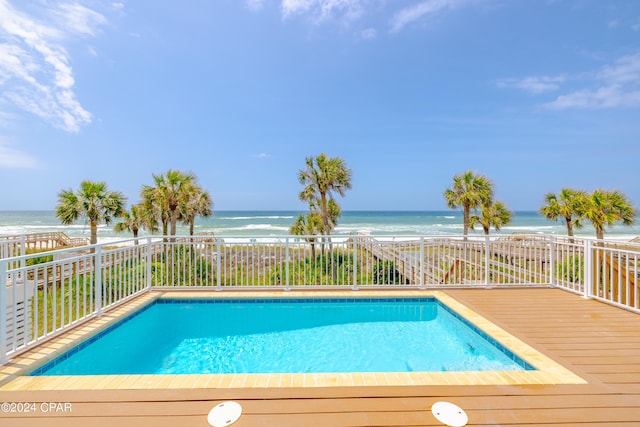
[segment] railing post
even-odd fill
[[[152,287],[152,276],[153,272],[152,267],[152,253],[153,249],[151,237],[147,237],[146,260],[146,288],[150,291]]]
[[[94,270],[95,284],[94,288],[95,290],[95,296],[97,315],[101,316],[103,315],[102,306],[102,293],[103,289],[102,278],[102,246],[96,246],[94,254]]]
[[[490,281],[490,262],[491,256],[490,251],[491,247],[490,238],[487,234],[485,237],[485,288],[489,289],[491,288]]]
[[[357,256],[358,248],[358,240],[357,235],[354,235],[353,244],[353,280],[352,289],[357,291],[358,287],[358,263],[357,265],[358,260]]]
[[[553,287],[557,287],[556,282],[555,276],[556,248],[556,243],[555,239],[552,234],[549,238],[549,248],[550,246],[548,264],[549,262],[549,284]]]
[[[221,247],[220,243],[221,239],[220,238],[216,238],[216,288],[217,292],[222,290],[221,285]]]
[[[22,234],[20,241],[20,251],[19,255],[21,256],[25,256],[27,252],[26,247],[26,236]],[[24,257],[21,261],[21,266],[19,267],[24,268],[26,264],[26,260]]]
[[[592,298],[592,287],[594,283],[595,278],[593,277],[594,267],[594,261],[592,245],[590,240],[586,239],[584,241],[584,253],[583,292],[583,298],[588,299]]]
[[[8,264],[7,259],[0,259],[0,365],[3,365],[8,362],[7,353],[7,286]]]
[[[425,265],[424,258],[424,236],[420,236],[420,255],[419,262],[420,278],[419,282],[420,286],[420,289],[424,289],[426,288],[425,283],[424,276],[425,278],[424,263]]]
[[[290,286],[289,279],[290,266],[289,265],[289,237],[286,237],[285,240],[285,290],[288,291]]]

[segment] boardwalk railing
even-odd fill
[[[356,236],[338,238],[289,236],[271,239],[223,238],[208,236],[159,238],[153,237],[122,241],[117,244],[86,246],[0,259],[0,364],[5,363],[10,357],[86,320],[101,315],[103,311],[151,289],[207,289],[216,290],[248,288],[295,289],[383,287],[387,288],[508,287],[552,286],[640,313],[640,245],[535,234],[500,237],[408,237],[404,238]]]
[[[38,252],[48,250],[52,250],[65,247],[73,247],[87,245],[89,244],[89,238],[75,238],[69,237],[65,232],[46,232],[42,233],[34,233],[18,235],[8,235],[0,236],[0,258],[6,258],[24,255],[30,252]]]

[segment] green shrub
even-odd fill
[[[379,261],[374,264],[373,269],[373,275],[372,280],[373,284],[402,284],[402,278],[400,272],[396,269],[393,261]]]
[[[29,258],[25,261],[26,266],[31,266],[45,263],[54,261],[53,260],[53,255],[43,255],[35,257],[31,258]]]
[[[583,274],[584,268],[584,258],[581,256],[570,256],[563,262],[556,264],[556,269],[555,273],[557,278],[571,283],[578,283],[581,279]]]

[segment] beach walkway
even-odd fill
[[[586,384],[534,385],[465,385],[465,374],[461,373],[451,385],[392,386],[217,388],[194,388],[173,382],[163,389],[147,390],[120,389],[111,390],[66,390],[0,391],[0,402],[36,402],[40,409],[43,402],[60,403],[47,412],[40,410],[34,413],[0,413],[0,426],[115,426],[198,426],[207,427],[207,412],[221,401],[234,400],[243,406],[243,414],[233,427],[262,426],[294,427],[305,426],[443,426],[431,415],[430,406],[437,401],[450,401],[464,409],[469,417],[469,426],[631,427],[640,425],[640,315],[555,289],[536,288],[531,289],[454,289],[445,292],[478,313],[586,380]]]
[[[44,232],[42,233],[36,233],[16,235],[6,235],[0,236],[0,258],[6,258],[23,255],[30,252],[39,252],[50,251],[62,248],[75,247],[87,245],[91,242],[89,238],[72,238],[63,232]]]

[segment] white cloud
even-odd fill
[[[621,107],[636,107],[640,106],[640,90],[630,91],[625,90],[621,85],[610,85],[600,87],[596,89],[587,89],[578,91],[557,97],[556,100],[546,105],[548,108],[555,109],[583,108],[592,109],[601,109]]]
[[[78,132],[81,126],[91,122],[91,114],[83,108],[77,99],[73,88],[75,83],[69,55],[63,44],[68,38],[80,36],[93,36],[98,27],[106,23],[106,17],[77,3],[66,3],[58,5],[55,9],[46,11],[49,22],[40,22],[34,18],[13,8],[7,0],[0,0],[0,40],[4,40],[0,47],[0,74],[5,75],[0,83],[6,99],[11,101],[14,105],[47,121],[54,126],[69,132]]]
[[[377,37],[377,30],[372,28],[368,28],[361,31],[360,32],[360,38],[364,40],[371,40]]]
[[[333,18],[337,18],[346,22],[351,22],[361,17],[364,12],[364,3],[368,0],[282,0],[281,7],[282,14],[284,19],[297,15],[301,15],[305,14],[309,16],[311,21],[317,24]]]
[[[608,82],[616,84],[623,84],[633,82],[640,82],[640,53],[625,56],[617,60],[615,64],[606,66],[597,74],[599,78]]]
[[[263,9],[265,0],[245,0],[245,4],[248,9],[255,12],[259,11]]]
[[[558,96],[553,102],[547,103],[546,107],[553,109],[582,108],[599,109],[623,107],[640,107],[640,53],[620,57],[613,65],[607,65],[595,74],[595,79],[591,87],[580,89],[570,93]]]
[[[446,9],[452,9],[460,5],[461,0],[428,0],[420,3],[400,10],[393,16],[390,22],[391,32],[399,32],[407,25],[427,15],[433,14]]]
[[[266,158],[270,156],[266,153],[262,152],[253,156],[255,158]]]
[[[518,79],[513,78],[501,79],[496,82],[499,88],[514,88],[521,89],[534,94],[538,94],[559,89],[560,85],[559,84],[566,80],[564,76],[532,76]]]
[[[281,4],[282,13],[285,18],[289,16],[297,14],[308,11],[313,6],[317,3],[317,0],[282,0],[282,6]]]
[[[70,32],[87,35],[94,35],[97,28],[106,23],[106,18],[102,15],[79,4],[61,4],[53,13],[57,17],[60,27],[69,30]]]
[[[324,0],[320,2],[321,19],[329,18],[335,15],[342,15],[348,22],[359,18],[363,15],[363,6],[361,0]]]
[[[38,167],[39,163],[35,158],[27,154],[11,148],[7,146],[7,144],[0,142],[0,168],[7,169],[32,169]]]

